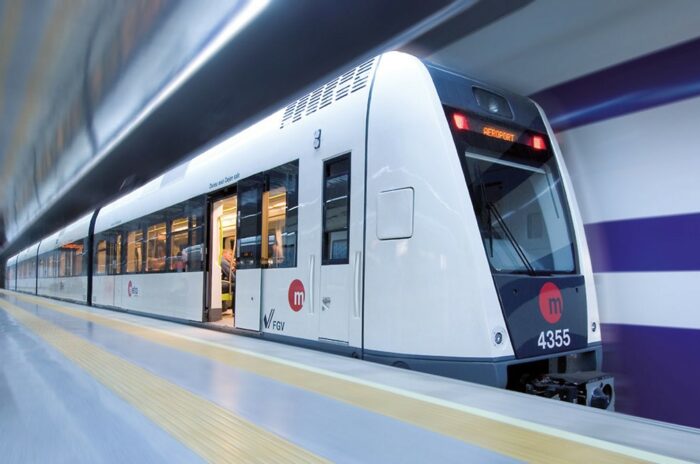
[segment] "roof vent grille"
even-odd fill
[[[283,114],[280,129],[309,115],[328,106],[334,102],[346,97],[352,93],[365,88],[368,84],[371,72],[378,58],[372,58],[313,91],[287,106]]]

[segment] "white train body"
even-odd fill
[[[230,329],[464,379],[505,387],[523,372],[558,373],[599,369],[601,361],[598,309],[581,219],[559,149],[541,110],[531,101],[428,65],[411,56],[394,52],[372,59],[249,128],[204,151],[196,157],[98,211],[94,223],[91,304],[195,322],[215,321],[227,305],[225,295],[230,294],[234,313]],[[501,216],[494,203],[505,200],[490,190],[495,184],[469,177],[475,168],[487,178],[512,169],[519,182],[534,186],[534,195],[518,209]],[[77,299],[85,294],[86,279],[73,288],[40,281],[40,294]],[[546,239],[554,251],[531,262],[515,236],[537,243]],[[236,245],[238,262],[234,284],[221,277],[226,247]],[[477,139],[487,147],[510,141],[520,152],[491,154],[482,147],[472,152],[468,145]],[[510,116],[478,102],[477,87],[507,106]],[[71,227],[78,239],[90,221],[86,217]],[[226,215],[235,206],[237,210],[236,236]],[[522,196],[522,188],[505,182],[496,186]],[[462,115],[478,128],[463,129],[455,119]],[[543,159],[519,161],[510,159],[521,152]],[[558,221],[561,234],[550,234],[549,223]],[[496,269],[504,262],[515,266],[513,273]],[[544,262],[567,269],[547,273]],[[343,215],[349,201],[349,218],[344,226]]]

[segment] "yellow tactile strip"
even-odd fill
[[[16,320],[40,337],[154,422],[208,462],[258,462],[262,463],[281,462],[327,462],[317,456],[233,414],[229,411],[139,367],[8,302],[0,299],[0,306]]]
[[[478,446],[519,459],[531,462],[610,463],[649,462],[684,462],[675,459],[559,430],[434,398],[355,379],[349,377],[219,344],[192,338],[107,317],[85,310],[73,309],[43,298],[13,293],[18,298],[66,314],[106,326],[175,349],[200,356],[301,388],[377,413],[382,414]]]

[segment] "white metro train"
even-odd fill
[[[613,380],[600,372],[602,350],[595,290],[581,219],[559,149],[541,109],[530,100],[424,62],[407,54],[391,52],[363,63],[247,129],[228,138],[144,186],[59,231],[8,261],[8,288],[99,306],[199,323],[404,367],[604,408],[613,407]]]

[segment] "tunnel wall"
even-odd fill
[[[700,344],[700,157],[698,147],[700,100],[700,40],[695,40],[617,65],[540,92],[533,96],[549,114],[566,158],[584,221],[597,286],[605,351],[604,368],[616,375],[619,394],[616,407],[623,412],[700,428],[700,397],[695,393],[700,377],[697,360]]]

